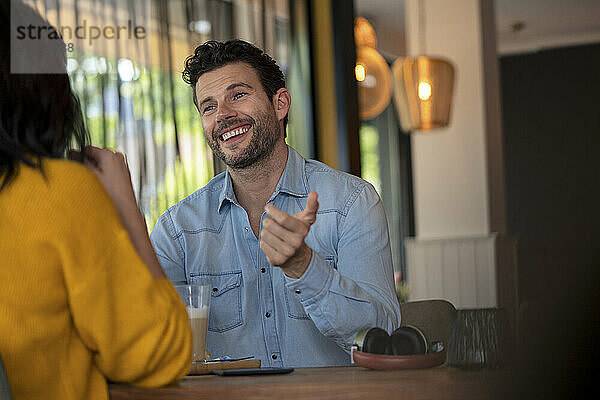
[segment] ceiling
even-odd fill
[[[495,0],[497,40],[498,53],[505,54],[536,51],[543,48],[556,47],[596,42],[600,42],[600,0]],[[384,53],[397,56],[405,54],[404,35],[404,0],[354,0],[356,15],[367,17],[375,27],[379,41],[378,48]],[[515,32],[515,24],[522,29]]]
[[[595,0],[496,0],[496,24],[499,52],[504,53],[533,51],[543,48],[556,47],[594,42],[600,42],[600,1]],[[519,22],[524,22],[524,28],[518,32],[512,32],[510,26]]]

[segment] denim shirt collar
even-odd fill
[[[285,168],[273,194],[271,200],[275,198],[280,193],[286,193],[293,196],[300,197],[304,197],[308,195],[308,185],[305,168],[305,159],[296,151],[292,147],[288,146],[288,155]],[[239,204],[235,195],[229,170],[225,170],[225,183],[220,194],[217,212],[220,213],[226,200],[231,203]]]

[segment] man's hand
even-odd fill
[[[284,273],[291,278],[300,278],[308,268],[312,255],[312,250],[304,241],[309,232],[311,226],[316,220],[316,216],[319,206],[316,192],[311,192],[308,196],[306,208],[293,216],[282,211],[270,204],[264,208],[269,217],[264,219],[260,237],[260,247],[265,254],[270,265],[281,267]]]

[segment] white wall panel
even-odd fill
[[[492,307],[497,306],[495,269],[495,235],[485,235],[483,236],[421,240],[412,238],[405,241],[407,262],[407,280],[409,288],[409,297],[411,301],[424,299],[441,298],[446,299],[454,304],[458,308],[469,308]]]

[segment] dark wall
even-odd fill
[[[520,300],[536,299],[552,290],[559,290],[554,295],[561,296],[561,282],[573,275],[584,276],[592,268],[599,267],[600,237],[599,227],[600,201],[598,194],[600,175],[600,44],[555,49],[523,55],[501,57],[501,69],[505,150],[507,208],[508,232],[518,234],[518,279]]]
[[[521,310],[520,328],[522,367],[526,371],[519,380],[517,398],[544,398],[555,399],[588,397],[596,399],[600,392],[597,383],[597,367],[600,360],[600,348],[594,344],[600,332],[600,157],[600,44],[554,49],[531,54],[501,57],[502,98],[504,131],[507,227],[509,233],[518,235],[517,261],[519,302],[536,301]]]

